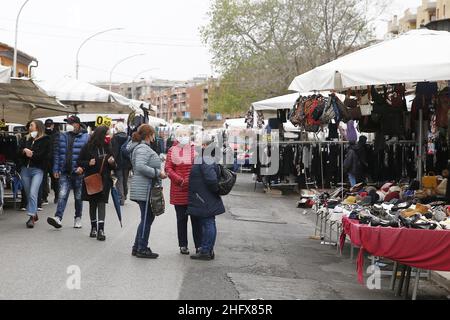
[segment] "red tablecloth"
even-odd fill
[[[361,248],[359,254],[357,262],[358,281],[363,284],[364,251],[375,256],[387,258],[402,264],[421,269],[439,271],[450,271],[450,231],[446,230],[424,230],[400,228],[371,227],[367,225],[362,225],[357,221],[343,217],[343,233],[341,236],[341,251],[347,234],[349,236],[353,244]]]

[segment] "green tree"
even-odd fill
[[[250,103],[257,100],[287,93],[287,88],[294,77],[315,67],[349,53],[373,40],[373,21],[387,6],[387,0],[228,0],[213,0],[209,14],[209,22],[201,30],[203,40],[210,48],[213,58],[212,62],[217,71],[222,75],[220,89],[216,90],[210,103],[211,109],[220,112],[246,111]]]

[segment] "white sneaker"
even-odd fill
[[[62,228],[62,224],[60,218],[58,217],[51,217],[47,218],[48,225],[49,224],[57,229],[58,229]]]
[[[74,228],[77,229],[81,229],[82,227],[82,225],[81,218],[77,217],[76,219],[75,217]]]

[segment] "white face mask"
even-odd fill
[[[187,136],[182,136],[184,137],[180,137],[179,136],[178,141],[180,144],[180,145],[184,146],[189,144],[190,140],[191,139]]]
[[[73,125],[67,125],[66,127],[66,131],[69,132],[73,132],[75,129]]]
[[[30,136],[34,139],[38,136],[38,132],[36,131],[34,131],[30,133]]]

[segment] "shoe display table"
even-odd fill
[[[396,262],[396,266],[400,265],[405,266],[400,282],[403,286],[405,275],[407,280],[406,288],[409,289],[409,282],[411,275],[411,268],[416,268],[416,283],[413,298],[415,298],[420,274],[420,270],[445,271],[450,271],[450,230],[426,230],[402,228],[378,227],[373,227],[361,224],[356,220],[352,220],[345,216],[342,220],[342,232],[340,240],[340,245],[341,251],[344,245],[346,237],[349,237],[352,245],[359,247],[360,250],[357,261],[357,268],[358,280],[362,285],[364,282],[364,255],[366,252],[373,256],[386,258]],[[393,275],[393,281],[396,278],[398,267],[395,267]]]

